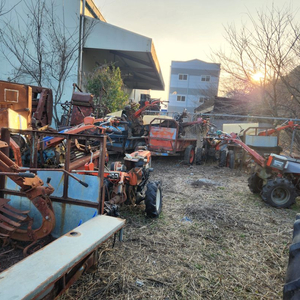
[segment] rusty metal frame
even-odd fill
[[[171,153],[174,154],[176,153],[178,138],[178,134],[179,128],[178,123],[174,120],[159,118],[155,118],[150,122],[149,127],[149,131],[148,144],[150,145],[151,136],[150,135],[152,125],[153,127],[157,127],[155,125],[158,125],[159,128],[165,128],[160,125],[165,121],[167,126],[166,127],[166,128],[170,128],[170,121],[175,124],[176,128],[176,134],[174,142],[174,147],[171,142],[171,145],[172,149]],[[161,137],[162,138],[155,138],[155,139],[163,141],[174,141],[169,139]],[[153,124],[154,121],[158,121],[159,119],[160,123],[158,124]],[[152,150],[156,151],[159,149],[154,149]]]
[[[229,142],[232,142],[244,149],[250,155],[251,155],[256,163],[261,166],[264,167],[266,162],[266,159],[262,157],[262,156],[239,139],[233,136],[233,137],[228,136],[223,139]]]
[[[9,141],[10,139],[10,133],[18,133],[24,135],[30,135],[32,140],[31,167],[21,169],[33,173],[39,171],[60,171],[64,173],[64,188],[62,197],[50,197],[51,201],[63,202],[77,205],[90,206],[97,208],[100,215],[94,217],[75,229],[62,236],[39,251],[31,255],[26,259],[20,262],[9,269],[1,273],[5,279],[5,283],[1,281],[2,285],[0,290],[1,298],[10,299],[17,297],[29,299],[52,299],[56,298],[63,293],[85,272],[96,264],[98,260],[97,250],[102,243],[118,232],[120,233],[119,239],[122,240],[122,234],[125,221],[120,219],[103,215],[104,211],[104,187],[103,183],[106,145],[106,135],[102,134],[98,135],[70,134],[53,133],[38,131],[2,129],[2,137]],[[98,173],[100,180],[100,185],[98,203],[76,200],[68,198],[68,189],[66,188],[69,183],[69,177],[75,177],[75,175],[70,173],[70,158],[71,142],[77,138],[89,140],[87,139],[99,140]],[[37,156],[38,146],[44,136],[54,136],[66,139],[66,151],[65,164],[63,169],[34,168],[37,164]],[[3,286],[12,285],[14,286],[16,281],[24,279],[24,274],[28,274],[28,267],[29,265],[32,273],[40,272],[45,276],[41,279],[35,277],[36,286],[32,286],[25,285],[25,288],[15,290],[14,296],[10,288],[6,290]],[[49,272],[49,266],[43,262],[52,255],[58,255],[61,251],[62,247],[68,255],[61,255],[67,259],[61,260],[53,260],[53,266]],[[15,191],[2,189],[1,191],[7,194],[24,196],[24,193]],[[2,171],[0,179],[11,174]],[[40,265],[31,262],[36,259]],[[76,245],[80,244],[80,250]]]
[[[246,136],[246,135],[257,136],[259,136],[259,132],[258,132],[259,130],[264,131],[266,131],[270,129],[274,129],[270,127],[248,127],[243,133],[243,139],[245,142]],[[280,132],[278,131],[276,131],[271,134],[267,134],[264,136],[268,136],[276,134],[278,141],[277,139],[277,144],[279,144],[279,134]],[[254,130],[255,132],[255,134],[247,134],[248,130],[249,132],[250,130]]]
[[[8,109],[10,109],[25,119],[28,127],[32,126],[36,126],[40,127],[50,125],[52,121],[53,99],[52,90],[48,88],[21,84],[17,83],[9,82],[0,80],[0,99],[1,107],[0,112],[2,116],[1,123],[0,121],[2,127],[10,126],[8,118]]]
[[[151,149],[151,147],[150,142],[151,138],[150,134],[152,125],[154,127],[156,126],[154,125],[158,125],[159,128],[170,128],[170,122],[174,123],[176,127],[174,127],[176,130],[176,135],[174,140],[169,140],[171,139],[160,137],[162,138],[155,138],[156,140],[167,141],[174,141],[174,147],[171,143],[172,149],[173,150],[165,151],[165,152],[171,155],[181,155],[177,152],[183,152],[188,145],[194,145],[196,148],[197,141],[198,140],[194,139],[179,138],[179,126],[177,121],[172,119],[156,118],[155,118],[150,122],[149,127],[149,133],[148,140],[149,150],[154,152],[155,153],[160,152],[160,149]],[[152,124],[154,123],[152,122],[159,120],[161,122],[158,124]],[[166,127],[162,127],[161,124],[165,121],[166,123]]]
[[[103,181],[104,175],[106,143],[107,137],[103,134],[97,135],[75,134],[56,133],[33,130],[18,130],[12,129],[2,128],[2,131],[6,140],[10,136],[10,133],[16,133],[24,135],[30,135],[32,140],[31,154],[30,161],[30,168],[24,169],[32,172],[43,171],[50,171],[48,172],[59,171],[63,172],[67,175],[64,178],[64,188],[62,197],[50,196],[51,201],[72,204],[90,207],[95,207],[98,211],[99,215],[104,213],[104,188]],[[98,151],[99,155],[98,176],[100,179],[99,204],[92,202],[80,200],[75,200],[68,197],[68,191],[69,177],[74,176],[68,173],[73,170],[70,169],[71,163],[70,158],[71,142],[77,139],[81,139],[88,140],[90,139],[99,140],[99,149]],[[38,154],[38,146],[41,140],[45,136],[57,137],[66,140],[66,146],[65,163],[63,169],[56,169],[38,168],[37,162]],[[8,194],[23,196],[25,195],[21,192],[13,191],[2,188],[0,192]],[[85,159],[89,160],[89,157]]]

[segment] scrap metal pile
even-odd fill
[[[110,170],[105,166],[108,162],[107,146],[107,138],[113,146],[118,140],[112,140],[114,134],[122,133],[121,126],[126,132],[140,117],[142,109],[132,115],[130,120],[128,111],[121,118],[111,117],[96,119],[93,115],[93,95],[74,91],[71,100],[63,128],[58,132],[49,127],[52,120],[52,109],[53,103],[51,90],[6,82],[0,82],[0,91],[4,98],[0,99],[1,131],[0,174],[1,178],[0,225],[1,237],[6,245],[12,240],[26,241],[30,243],[25,246],[24,253],[42,238],[50,234],[57,237],[92,217],[96,214],[118,215],[117,206],[123,203],[138,205],[145,200],[145,212],[150,217],[156,217],[160,214],[162,207],[161,183],[149,181],[151,169],[151,155],[150,151],[141,150],[125,155],[124,163],[118,162],[112,164]],[[67,204],[74,208],[67,210],[63,207]],[[75,211],[79,211],[75,218],[70,219]],[[36,208],[33,213],[30,208],[32,203]],[[141,140],[145,141],[145,137],[140,136]],[[37,223],[43,224],[38,227]],[[134,146],[139,147],[140,143]],[[21,187],[20,191],[16,186]]]
[[[147,109],[158,111],[161,101],[156,99],[142,102],[138,110],[134,104],[126,106],[120,115],[109,115],[98,119],[94,117],[95,107],[92,95],[75,90],[77,86],[73,85],[72,100],[62,105],[65,110],[58,131],[51,129],[53,103],[52,91],[46,88],[17,84],[0,81],[0,94],[5,96],[0,100],[1,132],[1,141],[0,174],[2,178],[0,189],[2,199],[0,203],[0,229],[5,246],[10,239],[29,241],[24,253],[41,238],[50,234],[57,237],[96,214],[118,215],[117,206],[123,203],[136,205],[145,200],[145,212],[148,217],[158,217],[162,209],[162,194],[160,181],[149,181],[151,170],[151,155],[181,155],[187,164],[192,164],[196,156],[196,147],[202,148],[202,137],[208,129],[206,120],[200,119],[190,123],[182,122],[186,116],[185,111],[175,118],[154,116],[147,121],[142,118]],[[125,154],[124,163],[116,162],[111,164],[110,170],[105,166],[108,162],[108,150]],[[70,221],[74,209],[80,213]],[[68,210],[62,207],[67,204],[73,207]],[[32,204],[37,208],[34,212],[30,209]],[[73,192],[75,185],[78,193]],[[37,227],[38,222],[43,225]],[[16,186],[21,187],[20,191]]]
[[[219,132],[214,135],[208,135],[209,121],[199,118],[191,122],[183,122],[187,115],[185,111],[174,118],[157,115],[151,117],[143,115],[146,110],[151,108],[157,111],[161,101],[144,102],[137,111],[133,105],[126,106],[119,114],[113,114],[99,118],[94,117],[95,108],[92,95],[74,91],[70,102],[64,105],[65,111],[58,131],[51,129],[53,103],[51,89],[22,85],[0,81],[0,114],[1,139],[0,144],[0,239],[4,248],[8,245],[16,247],[16,241],[26,243],[18,245],[26,256],[31,248],[44,238],[51,235],[54,239],[64,236],[82,224],[91,220],[97,215],[118,216],[118,206],[122,204],[138,205],[145,201],[145,215],[151,218],[157,218],[162,210],[162,194],[161,181],[150,181],[152,156],[178,156],[183,158],[183,162],[190,165],[194,163],[201,164],[210,156],[215,157],[218,152],[220,165],[233,167],[237,160],[237,148],[244,150],[256,164],[255,172],[249,177],[249,187],[252,193],[260,193],[263,200],[273,206],[281,208],[290,207],[300,193],[300,160],[276,154],[270,153],[265,157],[248,145],[245,136],[243,142],[238,135]],[[98,261],[94,250],[98,247],[94,246],[77,260],[76,253],[71,272],[67,261],[64,274],[59,274],[58,278],[47,283],[54,295],[60,294],[65,290],[87,269]],[[118,161],[111,163],[108,169],[108,152],[124,154],[124,162]],[[103,237],[97,237],[97,243],[114,234],[124,226],[124,221],[112,226],[112,230]],[[260,131],[256,136],[265,137],[275,133],[280,129]],[[294,130],[300,126],[291,122],[279,129],[290,128]],[[47,291],[45,286],[39,293]],[[104,222],[111,222],[109,218]]]
[[[126,155],[124,163],[113,163],[110,171],[105,165],[108,161],[106,146],[107,133],[119,132],[118,125],[128,124],[116,118],[96,119],[92,116],[91,95],[75,92],[72,98],[72,107],[69,112],[70,123],[58,132],[49,127],[52,120],[52,90],[5,82],[0,82],[0,94],[4,96],[0,100],[1,134],[0,153],[0,238],[3,247],[22,247],[24,255],[28,255],[30,250],[44,238],[50,235],[54,238],[62,237],[83,223],[90,221],[98,215],[118,216],[117,206],[123,203],[136,205],[145,200],[145,213],[150,217],[158,217],[162,208],[162,197],[160,181],[149,181],[151,170],[151,152],[142,150]],[[64,291],[83,272],[77,267],[84,266],[84,271],[97,262],[95,251],[98,246],[88,247],[89,238],[81,242],[87,243],[87,247],[72,264],[70,272],[70,262],[66,262],[66,271],[57,278],[49,277],[45,283],[45,287],[51,285],[51,289],[54,294]],[[97,246],[124,226],[124,221],[113,222],[109,219],[104,219],[112,224],[110,231],[98,237]],[[88,255],[90,262],[86,265]],[[98,218],[96,223],[103,222]],[[57,273],[61,272],[60,265]]]

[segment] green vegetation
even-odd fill
[[[121,73],[119,68],[112,65],[105,65],[95,69],[93,73],[88,74],[86,77],[86,87],[87,91],[93,94],[95,98],[96,103],[101,107],[105,106],[110,112],[117,111],[123,108],[128,100],[128,94],[125,93],[123,89],[123,81],[121,77]]]

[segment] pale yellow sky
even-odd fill
[[[247,22],[247,14],[255,16],[257,11],[269,8],[274,4],[277,8],[282,8],[287,6],[291,6],[293,11],[299,10],[300,6],[300,2],[296,0],[287,1],[283,0],[214,0],[210,1],[204,0],[124,0],[93,0],[107,21],[112,24],[148,37],[153,39],[158,59],[161,67],[165,85],[165,91],[151,91],[151,96],[161,98],[164,100],[168,99],[169,82],[171,61],[174,60],[184,61],[194,59],[198,59],[210,62],[210,53],[226,46],[224,38],[224,26],[234,23],[238,27],[241,22]]]

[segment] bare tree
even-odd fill
[[[233,25],[225,26],[225,38],[229,45],[229,51],[221,50],[213,53],[214,59],[221,63],[223,75],[225,74],[225,81],[223,78],[223,88],[230,95],[247,98],[251,97],[253,101],[257,101],[257,105],[261,104],[263,109],[274,116],[278,116],[287,113],[291,113],[295,107],[300,107],[300,91],[299,86],[300,68],[294,68],[300,65],[300,31],[299,24],[296,23],[296,15],[289,6],[282,9],[272,6],[271,8],[257,13],[255,17],[248,15],[248,23],[244,23],[239,30]]]
[[[208,102],[213,104],[213,102],[218,92],[218,85],[215,83],[211,83],[207,82],[205,87],[198,85],[196,89],[194,90],[190,90],[189,93],[191,97],[189,97],[194,99],[196,100],[187,99],[192,102],[195,109],[200,108],[201,110],[201,105]]]
[[[62,20],[57,17],[57,9],[52,1],[40,0],[28,0],[24,2],[26,11],[21,13],[16,10],[9,20],[3,20],[4,28],[0,33],[2,41],[2,52],[4,56],[10,64],[12,68],[9,81],[25,81],[31,84],[48,87],[53,90],[54,100],[54,119],[57,124],[59,117],[57,108],[62,98],[66,80],[72,73],[72,69],[77,62],[79,46],[90,32],[92,28],[93,24],[85,30],[85,35],[79,39],[79,27],[71,29],[65,24],[64,11],[62,13]]]
[[[4,8],[5,4],[4,0],[1,0],[0,3],[0,17],[3,13],[4,15]]]
[[[6,1],[5,0],[1,0],[0,3],[0,17],[8,13],[14,9],[22,0],[21,0],[11,7],[11,8],[7,10],[5,9],[6,3]]]

